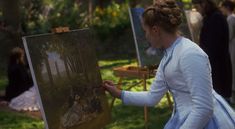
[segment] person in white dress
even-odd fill
[[[34,86],[32,87],[28,90],[24,92],[18,96],[14,98],[10,101],[8,106],[13,109],[19,111],[39,111],[40,109],[38,98],[36,92],[36,87]]]
[[[227,20],[229,27],[229,49],[232,65],[233,80],[232,87],[233,87],[232,100],[232,101],[230,102],[235,103],[235,12],[234,14],[235,8],[235,1],[225,0],[227,1],[222,2],[221,6],[221,10],[226,17],[227,15]]]
[[[116,87],[112,81],[104,81],[103,87],[113,96],[122,100],[123,104],[127,105],[144,106],[153,106],[158,103],[167,91],[170,91],[174,100],[174,109],[171,117],[164,128],[167,129],[235,129],[235,112],[222,97],[213,90],[210,62],[206,53],[195,43],[186,38],[180,36],[177,32],[182,20],[181,18],[182,14],[181,11],[174,0],[158,0],[154,5],[146,9],[142,15],[142,25],[146,35],[147,40],[150,42],[152,47],[164,49],[164,56],[161,61],[157,71],[155,79],[151,85],[149,91],[136,92],[120,90]]]
[[[186,10],[185,13],[189,29],[191,34],[192,40],[193,41],[198,44],[199,44],[200,34],[200,29],[201,31],[203,16],[202,18],[201,14],[194,9],[190,10]]]

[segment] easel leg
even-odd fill
[[[118,82],[118,86],[117,84],[118,89],[121,89],[122,87],[122,78],[121,76]],[[112,109],[115,101],[116,99],[117,98],[113,97],[110,105],[110,109]]]
[[[144,115],[145,125],[145,129],[148,129],[148,124],[147,126],[148,122],[148,111],[147,106],[144,106]],[[146,77],[144,77],[143,82],[143,87],[144,85],[143,90],[146,91],[147,91],[146,81]]]
[[[145,122],[145,129],[148,129],[148,124],[147,126],[148,122],[148,113],[147,106],[145,106],[144,109]]]
[[[167,92],[166,95],[167,99],[170,109],[173,109],[173,104],[172,104],[169,92]]]

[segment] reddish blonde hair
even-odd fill
[[[142,17],[144,24],[151,27],[155,25],[159,26],[165,30],[166,32],[173,33],[177,32],[179,26],[182,22],[182,12],[174,0],[159,0],[155,2],[155,4],[147,8],[142,15]]]

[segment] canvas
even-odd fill
[[[143,30],[141,23],[141,16],[144,11],[144,9],[142,8],[129,8],[129,11],[130,19],[132,27],[133,35],[135,43],[136,50],[138,62],[138,65],[141,67],[156,65],[158,65],[159,64],[162,57],[162,54],[160,50],[156,49],[151,47],[149,42],[146,40],[144,31]]]
[[[110,121],[110,111],[104,91],[102,88],[102,81],[96,57],[94,46],[89,28],[65,33],[57,34],[46,34],[33,36],[23,37],[24,45],[29,63],[34,82],[37,88],[38,93],[40,97],[40,101],[41,109],[45,123],[46,129],[101,129]]]
[[[163,55],[163,51],[159,49],[153,48],[151,47],[149,42],[146,40],[144,31],[143,31],[141,23],[141,16],[144,11],[144,9],[142,8],[130,8],[129,11],[130,17],[133,33],[135,44],[138,61],[139,66],[141,67],[157,65],[159,64]],[[182,24],[179,26],[179,30],[182,36],[191,39],[191,36],[187,21],[187,20],[184,14],[182,21],[183,20]]]

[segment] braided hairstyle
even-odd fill
[[[179,26],[182,22],[182,14],[181,10],[176,3],[175,0],[157,0],[154,5],[151,6],[146,9],[142,15],[143,23],[148,26],[152,27],[155,25],[159,26],[167,32],[169,33],[173,33],[177,32]]]
[[[219,10],[214,0],[192,0],[192,4],[199,4],[200,5],[205,4],[205,6],[203,7],[205,11],[204,13],[206,13],[201,15],[205,16],[208,16],[212,14],[214,12]]]
[[[16,47],[12,49],[10,53],[9,61],[9,65],[18,64],[18,63],[22,65],[26,64],[25,63],[23,59],[22,61],[22,58],[24,55],[25,54],[23,49],[19,47]],[[20,62],[17,62],[18,61]]]
[[[226,0],[222,2],[221,6],[227,8],[228,10],[232,12],[235,11],[235,1],[230,0]]]

